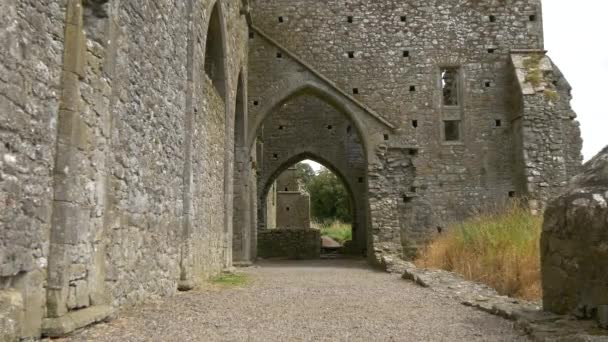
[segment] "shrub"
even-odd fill
[[[438,236],[423,250],[419,254],[415,264],[421,267],[438,268],[459,273],[467,279],[484,283],[494,288],[501,294],[532,300],[541,298],[540,269],[540,257],[539,244],[542,225],[542,217],[536,216],[521,206],[514,204],[502,210],[486,213],[449,228],[446,234]]]

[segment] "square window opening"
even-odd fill
[[[495,15],[491,15],[488,17],[489,21],[490,22],[496,22],[496,17]]]
[[[355,57],[355,52],[353,51],[349,51],[348,53],[348,57],[351,58],[351,59]]]
[[[353,88],[352,91],[352,93],[356,95],[357,94],[359,94],[359,89],[357,88]]]
[[[281,59],[283,57],[281,52],[277,52],[276,57],[278,58],[276,59]]]
[[[453,142],[460,141],[460,121],[458,120],[447,120],[449,121],[444,121],[444,140],[447,142]]]
[[[353,16],[348,16],[347,19],[348,24],[349,23],[353,23]]]
[[[400,21],[402,22],[406,22],[407,18],[405,15],[401,15],[403,16],[400,16]]]
[[[442,102],[444,106],[459,106],[459,69],[454,67],[450,67],[448,68],[441,68]]]
[[[485,87],[488,88],[490,88],[492,85],[490,81],[486,81],[485,83]]]
[[[408,50],[404,50],[403,53],[403,57],[406,58],[410,57],[410,52]]]
[[[416,86],[410,86],[409,91],[411,92],[415,92],[416,90]]]
[[[332,130],[333,128],[333,126],[332,125],[328,125],[327,128],[328,130]]]
[[[259,104],[259,101],[255,100],[254,102],[253,100],[253,105],[256,106],[260,105]]]
[[[536,15],[530,15],[529,17],[529,21],[532,22],[536,21]]]

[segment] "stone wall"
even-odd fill
[[[604,261],[608,260],[608,147],[583,166],[583,172],[571,181],[566,192],[548,205],[545,215],[541,244],[543,299],[543,309],[561,314],[574,314],[580,318],[601,318],[604,326],[608,329],[608,264]]]
[[[24,311],[16,337],[34,337],[60,334],[98,320],[111,313],[111,306],[139,303],[149,297],[174,294],[178,287],[188,288],[232,264],[233,190],[249,203],[256,184],[249,171],[254,160],[245,148],[247,61],[247,23],[238,0],[217,2],[210,0],[175,2],[162,0],[148,1],[10,1],[0,4],[0,38],[5,48],[0,53],[0,135],[2,139],[0,169],[0,200],[4,205],[0,217],[0,287],[20,294]],[[238,207],[246,221],[238,229],[251,232],[250,208]],[[242,127],[235,131],[237,113]],[[233,171],[237,162],[242,175]],[[233,183],[235,173],[242,181]]]
[[[315,229],[282,229],[277,229],[260,231],[258,234],[258,256],[262,258],[278,258],[301,259],[316,259],[320,257],[321,244],[320,231]]]
[[[298,191],[292,192],[279,191],[277,194],[276,225],[281,228],[288,229],[298,228],[302,229],[311,227],[310,214],[310,197],[307,193],[302,193]]]
[[[512,55],[524,51],[541,51],[543,47],[542,13],[540,0],[475,1],[466,0],[396,1],[357,0],[348,2],[332,0],[312,5],[306,0],[253,1],[254,35],[250,36],[250,103],[252,122],[263,122],[268,114],[282,110],[281,104],[290,103],[301,92],[309,90],[339,107],[363,109],[345,113],[361,134],[366,168],[364,179],[371,217],[365,227],[371,247],[378,253],[391,252],[410,257],[436,230],[515,197],[530,197],[532,205],[542,209],[544,202],[559,191],[580,165],[580,135],[574,114],[569,105],[569,86],[557,68],[549,63],[550,73],[542,73],[560,99],[546,100],[543,87],[530,97],[521,86],[512,63]],[[448,68],[456,74],[451,103],[445,101],[445,72]],[[530,154],[538,144],[539,160]],[[307,134],[291,124],[299,137]],[[273,152],[267,148],[265,158],[271,158]],[[456,139],[448,139],[448,134],[456,134]],[[399,155],[386,158],[386,153]],[[254,131],[262,125],[252,125]]]

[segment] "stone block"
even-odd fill
[[[22,327],[24,313],[23,300],[21,293],[15,290],[2,290],[0,293],[0,341],[6,342],[19,341],[21,336]]]
[[[42,331],[43,336],[52,337],[58,337],[63,336],[76,330],[87,326],[96,323],[112,318],[114,314],[114,308],[107,305],[99,305],[80,310],[72,311],[58,318],[48,318],[43,320]]]
[[[608,329],[608,305],[599,305],[597,311],[597,317],[599,326],[604,329]]]

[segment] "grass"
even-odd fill
[[[467,279],[484,283],[494,288],[501,294],[529,300],[538,300],[541,296],[540,271],[540,255],[539,246],[542,223],[542,217],[532,215],[529,211],[521,206],[513,204],[507,208],[480,215],[474,218],[453,226],[449,228],[447,233],[437,236],[425,249],[420,252],[415,264],[421,267],[442,269],[459,273]]]
[[[352,240],[352,228],[351,224],[346,223],[339,221],[330,221],[322,223],[314,223],[313,226],[321,230],[321,236],[326,236],[330,237],[338,242],[342,244],[346,241]]]
[[[211,279],[211,283],[225,287],[238,287],[247,285],[249,283],[249,279],[246,274],[238,273],[225,273]]]

